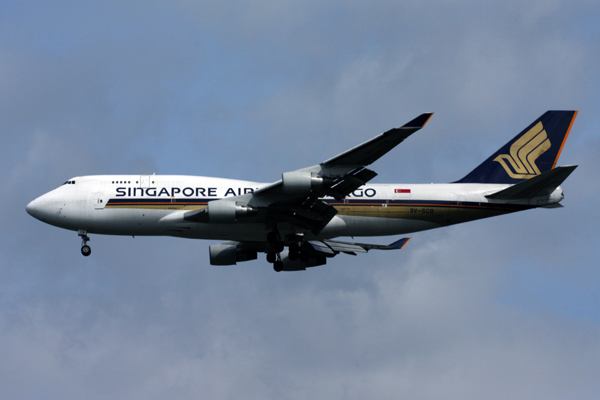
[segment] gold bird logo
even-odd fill
[[[503,167],[509,176],[514,179],[527,179],[539,175],[540,171],[535,163],[538,158],[552,146],[541,122],[539,122],[520,138],[511,145],[510,150],[510,155],[502,154],[496,157],[493,161],[499,162]]]

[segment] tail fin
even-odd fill
[[[463,178],[455,183],[496,183],[515,184],[549,171],[555,167],[576,115],[578,111],[548,111],[540,117],[485,161]]]

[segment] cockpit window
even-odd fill
[[[62,185],[71,184],[75,184],[76,181],[72,180],[68,181],[67,181]]]

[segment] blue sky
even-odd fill
[[[0,387],[9,399],[254,398],[260,399],[465,398],[590,399],[600,391],[600,302],[598,182],[600,79],[600,6],[593,1],[471,2],[238,2],[114,2],[96,3],[4,1],[0,11],[0,163],[3,173],[0,254]],[[549,108],[580,110],[558,164],[580,166],[564,184],[564,208],[525,212],[417,234],[403,251],[335,258],[326,266],[299,273],[276,274],[264,260],[223,268],[208,265],[208,242],[160,238],[92,236],[93,256],[83,259],[76,234],[42,224],[25,213],[25,204],[71,177],[90,174],[145,173],[205,175],[270,182],[279,179],[282,172],[316,164],[424,112],[436,112],[425,128],[373,165],[379,175],[373,182],[447,182],[459,179]],[[372,239],[386,244],[395,238]]]

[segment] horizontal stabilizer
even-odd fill
[[[535,197],[550,195],[574,170],[578,166],[564,166],[555,168],[546,172],[497,192],[486,196],[487,199],[502,200],[510,200],[527,199]]]

